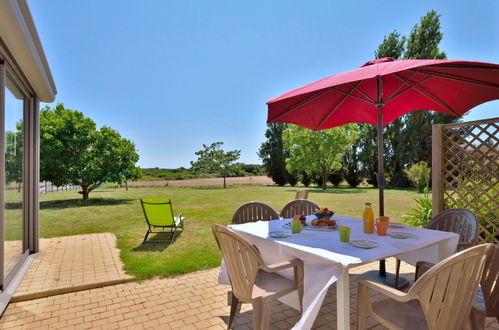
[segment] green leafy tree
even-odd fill
[[[359,167],[358,142],[349,145],[346,149],[343,157],[343,161],[344,165],[342,171],[343,176],[351,188],[355,188],[362,182],[362,178],[360,166]]]
[[[439,49],[439,44],[443,38],[443,34],[440,30],[440,17],[435,10],[430,10],[425,16],[421,17],[420,22],[413,27],[409,36],[407,39],[407,47],[404,54],[405,59],[446,59],[446,53]]]
[[[399,159],[404,153],[407,141],[403,141],[404,137],[402,133],[404,125],[404,118],[402,117],[397,118],[385,127],[384,137],[385,143],[385,155],[384,155],[387,166],[387,174],[390,176],[392,184],[405,186],[407,184],[407,180],[403,174],[403,164],[404,160]],[[397,59],[403,58],[405,47],[406,38],[396,31],[392,31],[389,35],[384,37],[383,42],[379,45],[378,49],[375,53],[376,58],[391,57]],[[377,136],[376,126],[371,126],[369,136]]]
[[[284,131],[283,138],[286,149],[290,152],[290,157],[286,160],[288,172],[299,172],[304,171],[311,176],[317,174],[321,177],[322,187],[325,190],[328,178],[332,173],[341,169],[343,155],[349,143],[353,143],[357,137],[357,125],[352,124],[319,131],[314,131],[295,125],[291,125]]]
[[[410,138],[411,144],[410,150],[403,150],[402,153],[406,155],[405,166],[422,161],[431,162],[431,128],[433,124],[442,124],[456,122],[458,118],[445,114],[437,112],[419,111],[414,111],[404,116],[405,124],[405,129],[403,133],[406,138]],[[420,19],[420,22],[414,26],[407,40],[407,45],[404,58],[409,59],[446,59],[446,54],[439,49],[439,44],[443,38],[443,34],[440,30],[440,16],[433,9]]]
[[[422,161],[412,165],[408,168],[404,170],[404,171],[413,185],[414,185],[419,193],[423,193],[425,189],[428,189],[431,171],[431,170],[427,163]]]
[[[359,140],[358,138],[359,155],[358,157],[361,163],[361,175],[363,178],[367,178],[367,182],[375,187],[379,186],[376,177],[377,169],[377,136],[376,127],[372,125],[368,124],[360,124],[359,127]]]
[[[399,33],[395,30],[388,35],[384,37],[383,42],[379,45],[377,50],[375,52],[375,58],[380,59],[378,58],[391,57],[397,59],[401,59],[404,53],[406,38]]]
[[[22,172],[23,150],[23,122],[19,121],[16,126],[17,126],[17,130],[15,132],[11,131],[6,131],[5,134],[6,143],[5,156],[5,179],[6,183],[16,182],[18,185],[18,191],[20,191],[22,179]]]
[[[262,160],[267,176],[271,177],[276,184],[283,187],[293,175],[288,172],[286,168],[286,160],[289,156],[289,152],[285,149],[283,139],[283,132],[288,126],[288,124],[282,123],[267,123],[267,129],[265,133],[266,141],[262,143],[258,152],[258,155]]]
[[[132,142],[122,138],[117,131],[104,126],[97,132],[95,122],[78,111],[64,108],[64,104],[58,104],[53,109],[46,107],[40,112],[40,174],[41,180],[49,181],[58,186],[66,184],[78,185],[82,188],[81,192],[84,202],[88,200],[90,192],[106,182],[114,182],[121,183],[127,179],[134,179],[139,177],[140,171],[135,165],[139,157]]]
[[[226,151],[222,150],[223,142],[215,142],[208,146],[203,144],[203,149],[198,151],[195,153],[198,157],[197,161],[191,162],[193,170],[201,172],[218,174],[220,176],[224,179],[223,187],[226,188],[226,177],[238,173],[240,169],[238,163],[236,163],[240,156],[240,150]]]

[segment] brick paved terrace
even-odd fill
[[[40,252],[32,263],[28,272],[17,289],[12,301],[17,301],[36,298],[45,296],[120,283],[130,281],[134,278],[125,274],[122,263],[119,257],[119,250],[116,246],[116,237],[111,233],[100,233],[96,234],[90,234],[40,239]]]
[[[14,303],[10,304],[0,321],[0,329],[131,329],[226,329],[230,308],[227,304],[227,294],[229,287],[217,284],[218,268],[172,278],[146,280],[140,283],[132,282],[68,293]],[[334,284],[330,289],[314,325],[314,329],[336,329],[336,288]],[[282,304],[278,304],[273,307],[272,329],[290,329],[299,317],[298,312]],[[234,320],[234,329],[252,329],[252,304],[244,304]],[[356,304],[356,276],[352,276],[350,285],[352,294],[351,303],[351,320],[354,327]],[[372,263],[351,270],[352,274],[358,274],[378,267],[378,263]],[[407,279],[412,279],[413,267],[403,264],[401,271]],[[487,319],[487,330],[499,329],[498,323],[493,319]],[[371,319],[369,325],[369,329],[384,329]],[[387,265],[389,270],[394,268],[394,259],[389,259]]]

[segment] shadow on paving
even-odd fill
[[[139,200],[133,199],[117,199],[95,198],[90,198],[86,203],[81,199],[54,200],[50,201],[40,201],[40,209],[57,209],[77,207],[104,206],[124,204]],[[18,203],[6,203],[6,208],[17,208]]]

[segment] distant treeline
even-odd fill
[[[194,171],[191,169],[182,167],[174,169],[164,169],[156,167],[154,168],[142,168],[142,176],[139,180],[151,181],[162,180],[181,180],[188,179],[203,178],[216,177],[216,175],[208,173],[201,173]],[[247,164],[239,163],[239,171],[236,176],[247,176],[266,175],[262,165],[256,164]]]

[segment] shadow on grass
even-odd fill
[[[304,189],[308,189],[309,193],[332,194],[355,194],[362,193],[364,189],[368,190],[374,188],[359,188],[339,187],[328,187],[325,191],[321,188],[301,188]],[[288,189],[285,191],[290,192],[296,192],[296,189]]]
[[[187,188],[197,190],[225,190],[238,187],[235,185],[227,185],[226,189],[225,187],[224,189],[223,185],[219,185],[221,186],[202,186],[184,187],[177,187],[180,188]]]
[[[181,236],[182,232],[174,234],[176,235],[173,238],[173,233],[167,232],[158,233],[152,237],[149,237],[147,241],[143,242],[138,246],[132,249],[131,251],[138,252],[162,252],[177,240]]]
[[[72,199],[60,200],[44,201],[40,202],[40,209],[57,209],[81,207],[101,206],[118,205],[128,203],[139,200],[133,199],[118,199],[96,198],[90,198],[86,203],[81,199]],[[18,208],[18,203],[6,203],[5,208]]]

